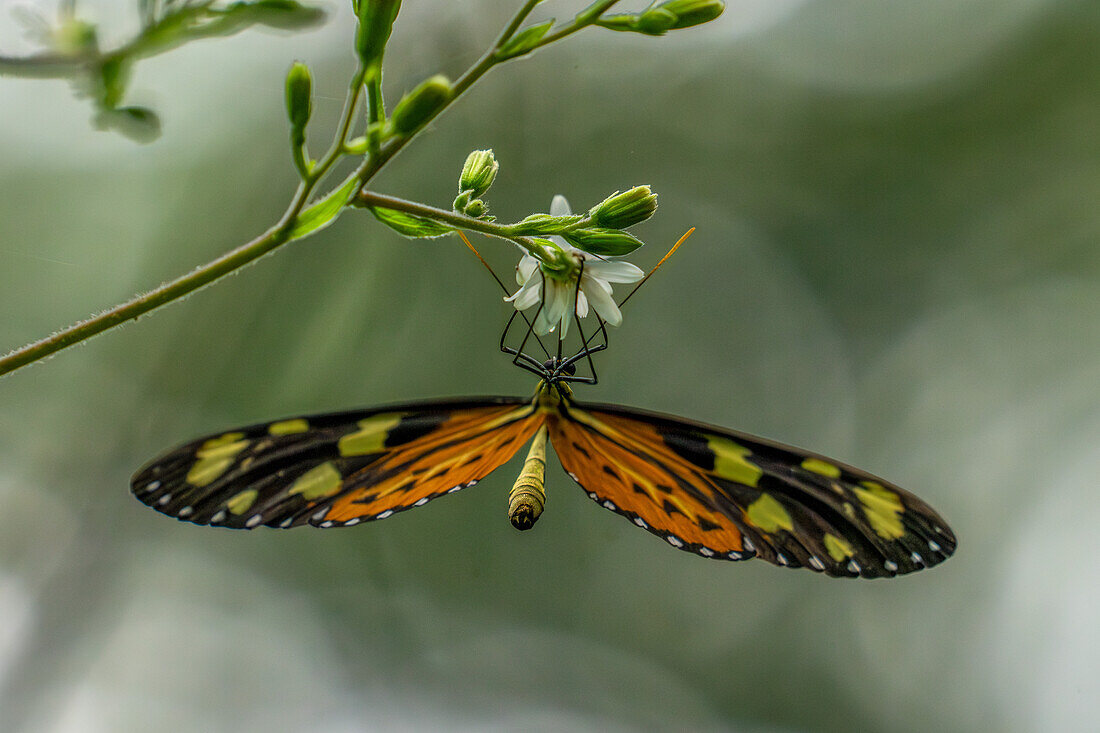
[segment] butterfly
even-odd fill
[[[570,384],[597,382],[591,355],[606,347],[606,328],[597,314],[604,340],[592,347],[589,338],[574,356],[552,355],[543,362],[523,352],[531,329],[518,349],[506,346],[507,326],[500,345],[514,363],[539,376],[537,389],[531,398],[495,397],[419,402],[309,416],[296,416],[204,436],[171,450],[140,469],[132,479],[132,492],[140,501],[162,513],[197,524],[236,528],[347,527],[387,517],[477,484],[531,441],[527,462],[509,498],[509,515],[516,528],[527,529],[537,520],[545,500],[543,472],[548,441],[566,472],[595,502],[678,548],[704,557],[727,560],[761,559],[780,566],[811,569],[835,577],[893,577],[936,565],[954,553],[957,539],[945,521],[921,499],[877,476],[811,452],[720,427],[616,405],[576,401]],[[581,360],[588,360],[590,377],[576,374]]]

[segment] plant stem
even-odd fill
[[[25,366],[187,295],[250,263],[291,240],[293,228],[315,187],[342,156],[367,73],[361,66],[353,76],[338,131],[329,149],[299,186],[290,204],[276,225],[263,234],[182,276],[110,309],[0,357],[0,377]],[[371,154],[340,185],[355,177],[361,186],[368,182],[436,117],[499,62],[494,55],[511,37],[537,4],[537,0],[527,0],[487,52],[454,83],[450,100],[410,135],[392,138]],[[542,247],[528,238],[509,236],[504,227],[432,207],[364,192],[355,199],[363,205],[373,204],[398,209],[512,241],[539,257]],[[543,39],[540,47],[592,24],[595,19],[582,23],[573,23]],[[43,68],[72,63],[87,63],[88,57],[78,60],[42,57]],[[0,69],[5,64],[34,68],[34,61],[0,58]],[[377,90],[379,105],[371,115],[381,109],[381,86]],[[605,0],[601,13],[617,0]],[[374,94],[368,86],[368,95]]]
[[[407,200],[363,190],[352,200],[352,205],[363,207],[378,207],[400,211],[416,216],[447,224],[453,227],[481,233],[490,236],[507,240],[516,244],[538,258],[542,259],[543,246],[529,237],[514,235],[514,225],[503,225],[492,222],[474,218],[455,212]]]
[[[0,359],[0,376],[4,375],[111,328],[136,318],[160,306],[182,297],[240,268],[289,241],[293,226],[314,188],[340,156],[361,93],[363,70],[359,69],[353,77],[353,82],[346,99],[341,123],[333,144],[308,177],[299,186],[290,205],[277,224],[262,235],[230,251],[189,273],[95,316],[77,323],[50,336],[13,351]]]

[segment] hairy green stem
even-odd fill
[[[378,207],[395,210],[463,229],[510,241],[516,244],[538,258],[543,259],[543,246],[529,237],[516,235],[514,225],[503,225],[492,222],[474,218],[455,212],[407,200],[363,190],[352,201],[353,205],[363,207]]]

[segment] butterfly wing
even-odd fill
[[[836,577],[882,577],[906,573],[939,564],[956,549],[955,536],[941,517],[920,499],[876,476],[806,451],[721,428],[612,405],[586,405],[564,401],[549,420],[551,441],[565,470],[598,502],[678,547],[707,557],[738,560],[756,556],[778,565],[810,568]]]
[[[474,484],[513,456],[545,419],[528,401],[516,398],[487,398],[462,401],[428,402],[291,419],[255,425],[195,440],[163,455],[139,470],[132,480],[132,491],[139,500],[160,512],[198,524],[251,528],[262,525],[284,528],[305,524],[322,527],[347,526],[390,515]]]

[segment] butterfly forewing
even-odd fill
[[[901,574],[938,564],[954,551],[956,539],[942,518],[919,498],[873,475],[802,450],[720,428],[611,405],[586,405],[566,402],[550,421],[551,439],[563,465],[593,499],[679,547],[704,556],[736,560],[756,556],[778,565],[809,568],[838,577],[875,577]]]
[[[142,468],[132,480],[132,491],[141,501],[163,513],[195,523],[242,528],[264,525],[284,528],[308,523],[317,527],[346,526],[381,518],[471,485],[511,458],[545,419],[528,401],[517,398],[486,398],[456,402],[427,402],[291,419],[255,425],[204,437],[169,452]]]

